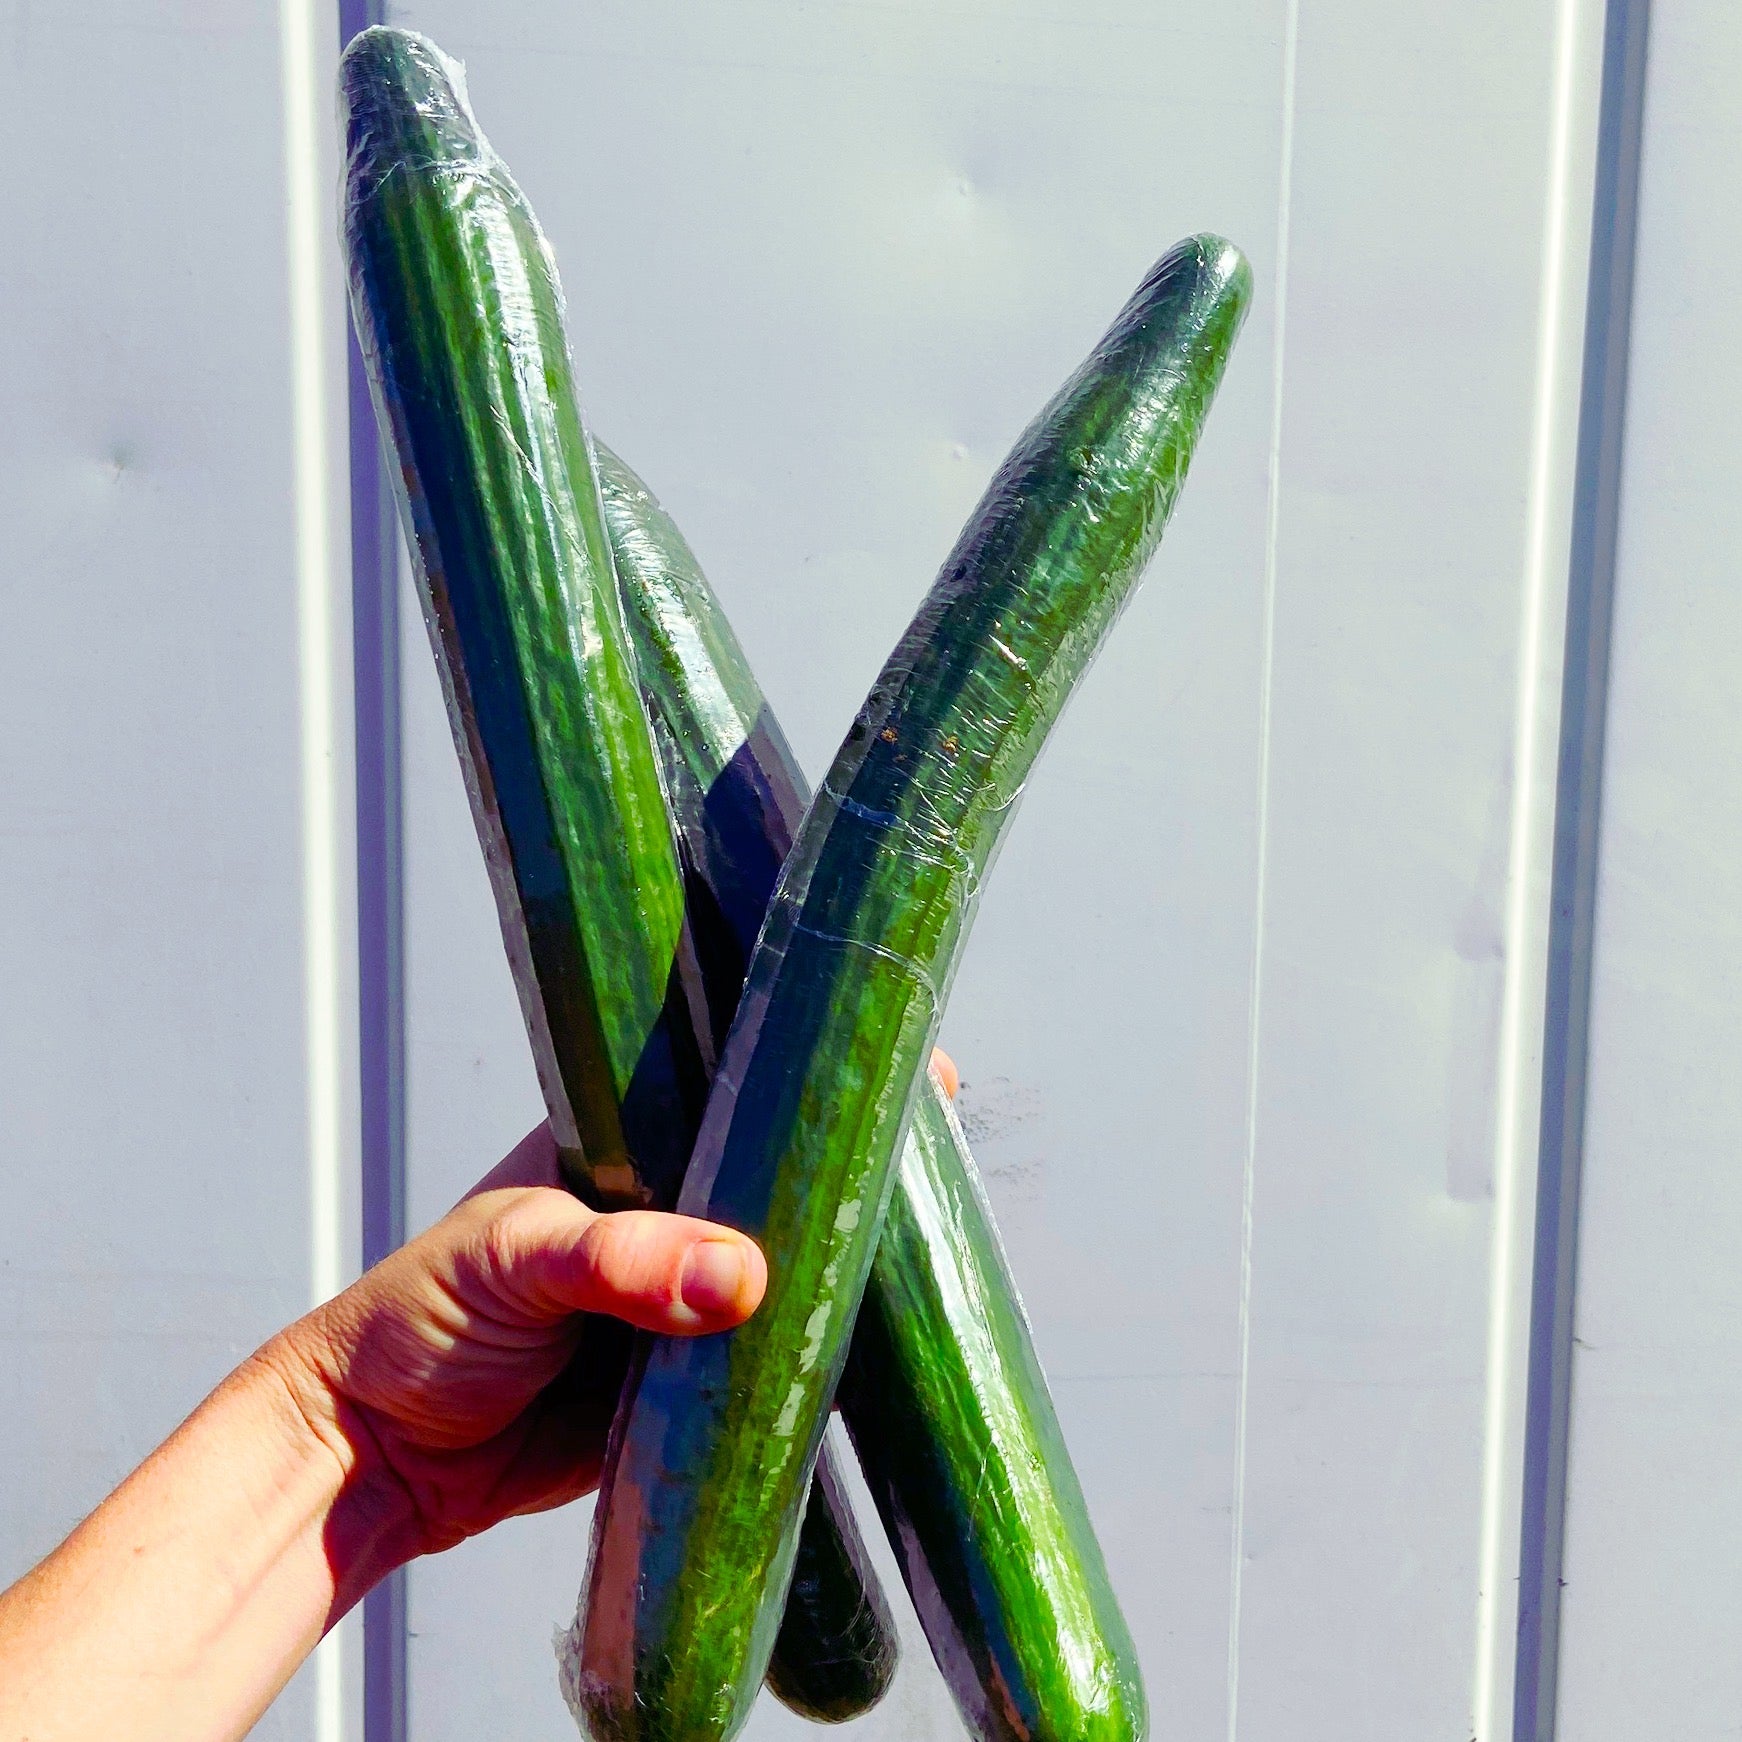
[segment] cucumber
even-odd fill
[[[643,694],[663,768],[670,809],[686,874],[687,901],[716,1047],[722,1046],[737,1006],[750,953],[810,790],[687,541],[644,482],[606,444],[594,439],[601,493]]]
[[[625,631],[589,447],[578,415],[555,269],[530,207],[472,119],[458,70],[421,36],[378,26],[353,39],[340,68],[347,126],[346,238],[354,314],[379,419],[396,452],[400,505],[445,697],[549,1114],[571,1187],[600,1209],[675,1202],[707,1081],[687,1002],[696,985],[684,938],[683,889],[656,759]]]
[[[1092,1736],[1134,1738],[1144,1731],[1145,1703],[1138,1664],[966,1142],[945,1095],[928,1075],[901,1158],[837,1399],[939,1667],[972,1735],[984,1742],[1034,1742]],[[690,885],[689,908],[714,1007],[729,1022],[761,921],[809,795],[803,775],[689,546],[647,487],[611,450],[596,441],[601,489],[627,615]],[[808,1520],[800,1533],[795,1592],[811,1560]]]
[[[862,1466],[935,1659],[970,1733],[984,1742],[1133,1742],[1147,1733],[1147,1702],[1132,1640],[1120,1611],[1017,1294],[952,1107],[939,1095],[921,1102],[912,1124],[844,1374],[839,1399]]]
[[[740,1329],[707,1338],[641,1338],[606,1457],[571,1696],[594,1742],[712,1742],[741,1728],[769,1658],[792,1565],[801,1506],[874,1252],[893,1169],[979,891],[1036,753],[1149,558],[1174,500],[1249,297],[1250,274],[1238,250],[1216,238],[1192,238],[1157,264],[1095,351],[1016,444],[877,682],[801,825],[756,946],[679,1204],[760,1238],[771,1272],[762,1308]]]
[[[818,1723],[839,1723],[863,1714],[881,1699],[893,1680],[898,1660],[894,1622],[856,1526],[844,1483],[825,1439],[799,1530],[793,1573],[766,1678],[767,1687],[793,1711]]]
[[[713,1056],[672,828],[622,612],[589,444],[579,419],[555,266],[528,204],[470,115],[459,71],[424,37],[379,26],[354,38],[340,68],[347,127],[345,229],[354,313],[379,419],[398,457],[399,500],[446,701],[567,1185],[597,1208],[673,1207],[702,1110]],[[821,1485],[809,1531],[831,1572],[784,1632],[777,1672],[783,1687],[838,1709],[846,1702],[842,1641],[877,1636],[861,1675],[868,1705],[888,1683],[894,1633],[854,1523],[833,1481]],[[598,1360],[628,1362],[628,1338],[601,1326]]]

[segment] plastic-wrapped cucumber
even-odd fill
[[[747,1715],[774,1640],[808,1478],[877,1243],[893,1169],[978,892],[1035,755],[1154,550],[1245,310],[1251,277],[1237,249],[1202,237],[1173,250],[1150,274],[1089,359],[1042,413],[1006,461],[866,702],[796,837],[754,953],[679,1206],[736,1225],[762,1240],[771,1272],[763,1307],[739,1330],[693,1341],[647,1338],[625,1389],[600,1494],[572,1700],[596,1742],[705,1742],[734,1735]],[[1129,1731],[1122,1713],[1105,1734]]]
[[[841,1723],[867,1711],[887,1693],[898,1664],[895,1625],[853,1521],[850,1499],[826,1440],[800,1527],[791,1580],[774,1649],[766,1673],[767,1687],[791,1709],[817,1723]]]
[[[656,755],[626,634],[589,446],[579,420],[555,267],[529,206],[471,116],[459,69],[416,34],[378,26],[353,39],[340,69],[347,124],[345,229],[353,306],[378,413],[399,461],[400,501],[443,688],[552,1125],[571,1189],[599,1207],[673,1206],[704,1102],[712,1045],[684,915],[683,885]],[[839,1703],[841,1639],[862,1636],[868,1614],[886,1660],[895,1648],[881,1594],[837,1577],[828,1603],[802,1607],[783,1636],[778,1674],[785,1683]],[[811,1533],[869,1579],[862,1543],[835,1487],[821,1485]],[[627,1365],[627,1335],[614,1342]]]
[[[837,1398],[940,1668],[973,1735],[985,1742],[1059,1742],[1080,1737],[1137,1737],[1146,1711],[1138,1665],[965,1140],[942,1091],[929,1078],[915,1108]],[[602,443],[596,443],[601,488],[627,615],[690,885],[689,909],[718,1022],[729,1024],[759,927],[810,792],[688,543],[640,479]],[[793,1592],[814,1577],[807,1531],[801,1530]]]
[[[606,520],[646,708],[658,748],[687,884],[689,910],[716,1041],[722,1047],[742,991],[750,953],[811,791],[690,546],[646,484],[604,442],[594,444]]]
[[[550,1116],[574,1189],[602,1208],[675,1201],[706,1082],[685,999],[683,893],[666,805],[624,625],[593,467],[573,392],[560,286],[532,210],[472,119],[458,69],[421,36],[378,26],[353,39],[340,69],[348,132],[345,222],[353,308],[379,417],[397,455],[401,506],[448,707]]]

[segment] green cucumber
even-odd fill
[[[602,1209],[675,1201],[706,1080],[686,1000],[683,889],[656,759],[624,626],[593,465],[574,395],[559,283],[532,210],[472,119],[457,69],[429,42],[408,32],[376,26],[353,39],[341,67],[348,149],[345,225],[353,308],[379,419],[397,455],[400,503],[447,704],[553,1129],[574,1189]]]
[[[839,1392],[842,1413],[940,1671],[971,1734],[982,1742],[1135,1742],[1147,1732],[1148,1709],[1136,1652],[1119,1608],[1019,1300],[953,1109],[942,1095],[921,1102],[910,1131]]]
[[[613,1432],[595,1516],[587,1593],[569,1695],[594,1742],[712,1742],[742,1727],[770,1656],[791,1569],[802,1504],[877,1243],[894,1166],[983,879],[1038,750],[1152,553],[1181,482],[1249,297],[1250,271],[1230,243],[1198,237],[1158,262],[1095,351],[1017,443],[877,682],[802,823],[759,938],[681,1196],[680,1209],[738,1226],[764,1243],[770,1285],[759,1312],[739,1330],[699,1339],[641,1338]]]
[[[928,1077],[901,1158],[837,1399],[940,1669],[972,1735],[984,1742],[1035,1742],[1091,1736],[1134,1738],[1143,1732],[1145,1705],[1138,1664],[972,1160],[947,1098]],[[708,976],[710,1004],[730,1023],[756,936],[810,792],[689,545],[646,486],[612,451],[596,441],[601,489],[627,615],[690,885],[689,911]],[[793,1590],[799,1590],[816,1555],[802,1527]]]
[[[767,1687],[793,1711],[818,1723],[839,1723],[860,1715],[879,1702],[892,1683],[899,1658],[894,1622],[857,1529],[843,1479],[825,1440],[799,1531],[793,1573],[766,1678]]]
[[[340,68],[347,123],[346,237],[353,307],[379,419],[398,457],[400,504],[443,688],[567,1184],[600,1208],[674,1205],[705,1097],[713,1051],[684,913],[684,887],[656,755],[628,642],[589,444],[580,423],[555,268],[530,207],[470,115],[459,70],[419,35],[378,26],[353,39]],[[894,1637],[880,1593],[836,1579],[786,1629],[777,1676],[840,1705],[842,1639],[862,1636],[869,1613],[890,1662]],[[812,1536],[870,1579],[863,1547],[836,1484],[820,1485]]]

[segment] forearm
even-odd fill
[[[231,1376],[185,1424],[40,1566],[0,1598],[0,1742],[158,1742],[214,1742],[243,1735],[329,1626],[381,1575],[410,1552],[408,1521],[389,1480],[367,1465],[363,1450],[312,1411],[303,1370],[280,1338]]]

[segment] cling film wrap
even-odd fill
[[[936,1660],[970,1733],[984,1742],[1085,1737],[1133,1742],[1147,1731],[1147,1704],[1133,1643],[1120,1611],[1020,1303],[952,1107],[940,1096],[921,1102],[909,1133],[839,1395],[867,1481]]]
[[[766,1678],[767,1686],[792,1710],[818,1723],[838,1723],[859,1715],[880,1700],[894,1679],[899,1652],[894,1621],[870,1564],[869,1552],[853,1521],[852,1506],[829,1440],[825,1438],[795,1546],[794,1568]]]
[[[601,1206],[673,1202],[706,1083],[684,1005],[683,894],[669,818],[626,636],[590,452],[578,414],[555,266],[529,205],[471,116],[459,68],[415,34],[378,27],[355,38],[340,68],[347,143],[344,222],[353,309],[378,413],[396,454],[400,502],[446,700],[550,1116],[573,1186]]]
[[[396,455],[399,501],[455,740],[567,1183],[597,1207],[673,1207],[703,1107],[714,1052],[698,965],[689,944],[676,842],[622,611],[591,449],[579,418],[555,264],[528,204],[472,117],[459,67],[420,35],[378,26],[355,37],[340,66],[346,137],[345,235],[353,309],[379,419]],[[776,1673],[795,1695],[850,1702],[841,1641],[864,1641],[871,1667],[857,1681],[861,1710],[881,1694],[894,1659],[894,1630],[838,1484],[820,1485],[809,1535],[846,1570],[789,1627]],[[602,1322],[590,1328],[602,1383],[629,1362],[628,1332]]]
[[[837,1400],[937,1662],[971,1733],[981,1740],[1140,1734],[1145,1710],[1139,1669],[977,1173],[947,1097],[928,1074],[905,1142]],[[709,990],[730,1019],[763,915],[809,795],[801,772],[689,547],[642,481],[602,443],[596,443],[605,509],[648,709],[663,754],[682,856],[692,878],[690,909],[702,962],[722,965]],[[801,1529],[793,1591],[802,1590],[816,1555]]]
[[[791,1567],[799,1513],[874,1254],[899,1150],[981,887],[1041,743],[1123,606],[1160,536],[1245,309],[1250,274],[1237,250],[1216,238],[1193,238],[1158,263],[1091,357],[1017,443],[880,677],[799,830],[759,938],[678,1204],[753,1234],[769,1256],[769,1287],[759,1312],[737,1331],[691,1341],[651,1338],[626,1390],[602,1482],[572,1693],[595,1742],[709,1742],[741,1728],[768,1659]],[[1132,1718],[1108,1702],[1093,1736],[1131,1734]]]

